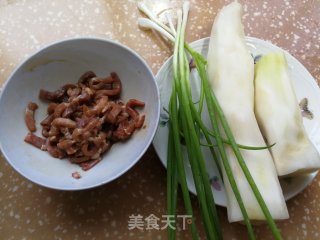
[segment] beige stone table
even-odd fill
[[[128,230],[129,216],[140,214],[145,217],[153,214],[159,217],[166,214],[166,171],[151,146],[140,161],[122,177],[104,186],[85,191],[67,192],[52,190],[41,187],[23,178],[8,165],[4,158],[0,155],[0,239],[34,240],[61,239],[65,240],[108,239],[166,239],[166,230]],[[0,84],[4,83],[8,76],[22,60],[45,45],[57,40],[79,36],[95,36],[116,40],[132,48],[142,56],[156,73],[163,63],[171,54],[169,46],[157,36],[138,28],[137,19],[140,15],[136,7],[138,1],[134,0],[0,0]],[[287,50],[300,61],[301,61],[319,83],[320,79],[320,0],[243,0],[245,30],[248,35],[268,40]],[[278,224],[285,239],[320,239],[320,177],[318,176],[306,190],[287,202],[291,218]],[[219,8],[229,2],[221,0],[192,0],[186,40],[191,41],[209,36],[213,20]],[[225,239],[248,239],[244,225],[227,223],[226,208],[219,207],[218,211],[222,224]],[[165,9],[178,7],[181,1],[160,0],[156,1],[148,0],[147,3],[155,13]],[[259,226],[254,228],[259,239],[273,239],[266,226]],[[190,239],[189,231],[181,229],[178,233],[178,239]],[[196,198],[192,196],[196,217],[200,217]],[[179,198],[179,213],[183,214],[182,200]]]

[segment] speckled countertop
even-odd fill
[[[145,217],[151,214],[160,217],[166,213],[165,179],[167,174],[151,146],[138,164],[120,178],[104,186],[89,190],[76,192],[66,192],[47,189],[34,184],[23,178],[8,165],[1,154],[0,159],[0,239],[37,239],[166,239],[166,230],[128,230],[129,216],[140,214]],[[76,36],[96,36],[116,40],[129,46],[142,56],[156,73],[170,53],[170,48],[160,39],[151,33],[143,31],[137,27],[137,18],[141,15],[136,8],[138,0],[0,0],[0,86],[15,67],[30,54],[50,42]],[[320,0],[276,0],[260,1],[248,0],[241,1],[244,5],[244,24],[247,35],[269,40],[288,51],[305,65],[315,79],[320,83]],[[287,203],[291,218],[278,224],[285,239],[320,239],[320,176],[318,176],[308,188]],[[190,41],[209,36],[213,19],[219,8],[229,2],[220,0],[192,0],[187,38]],[[228,224],[226,216],[226,209],[219,206],[218,210],[222,223],[225,239],[247,239],[245,226],[238,224]],[[166,0],[156,1],[148,0],[147,3],[155,13],[164,9],[178,6],[181,1],[172,1]],[[255,227],[258,239],[272,239],[267,227],[262,225]],[[179,230],[177,239],[190,239],[188,231]],[[192,197],[194,206],[198,210],[196,198]],[[183,208],[179,207],[179,213],[183,213]],[[180,198],[179,206],[183,206]],[[196,210],[197,217],[200,211]]]

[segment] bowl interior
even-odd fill
[[[89,39],[72,39],[53,44],[43,49],[28,59],[14,71],[4,88],[0,100],[0,147],[7,160],[17,171],[30,180],[41,185],[52,188],[69,190],[90,188],[110,181],[121,175],[137,162],[149,146],[156,130],[159,117],[159,93],[152,73],[143,60],[131,50],[119,44],[107,40]],[[38,95],[41,88],[48,90],[55,90],[67,83],[76,83],[80,76],[88,70],[92,70],[99,76],[107,76],[114,70],[119,76],[123,85],[121,98],[125,101],[131,98],[136,98],[143,101],[147,104],[142,111],[146,114],[145,127],[135,132],[127,142],[114,144],[110,151],[106,153],[100,163],[88,171],[83,172],[78,165],[72,164],[66,159],[60,160],[52,157],[48,154],[24,142],[24,138],[28,132],[24,120],[24,111],[29,100],[38,103],[39,108],[36,112],[37,135],[41,137],[41,130],[40,121],[46,117],[47,104],[39,100]],[[79,171],[83,178],[77,180],[71,177],[71,172]]]

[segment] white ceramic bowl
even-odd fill
[[[160,108],[160,99],[158,89],[151,70],[141,57],[127,47],[115,42],[96,38],[77,38],[58,42],[44,48],[27,59],[11,74],[2,91],[0,98],[0,148],[4,156],[14,169],[31,181],[46,187],[63,190],[75,190],[91,188],[107,183],[123,174],[135,164],[143,155],[151,143],[158,124]],[[39,108],[36,112],[37,135],[41,136],[40,122],[46,115],[47,104],[39,100],[38,95],[41,88],[48,90],[55,90],[66,83],[76,83],[80,76],[88,70],[92,70],[99,76],[107,76],[113,71],[119,75],[123,85],[121,98],[125,101],[131,98],[136,98],[147,103],[142,111],[146,114],[145,127],[139,130],[126,142],[114,144],[111,149],[104,156],[101,162],[88,171],[82,171],[78,165],[70,163],[67,159],[61,160],[52,157],[46,152],[40,150],[24,142],[24,138],[28,131],[24,121],[24,113],[27,103],[31,101],[38,103]],[[76,170],[83,176],[79,179],[74,179],[71,175]]]

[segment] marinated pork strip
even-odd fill
[[[112,80],[111,84],[112,88],[110,89],[101,89],[96,91],[96,98],[99,98],[103,96],[116,97],[120,95],[122,89],[122,85],[119,76],[114,72],[112,72],[111,75]]]
[[[104,89],[102,88],[108,89],[113,82],[115,81],[113,77],[109,76],[105,78],[99,78],[95,77],[90,79],[89,82],[89,86],[93,89],[97,90]]]
[[[126,106],[129,107],[133,108],[136,107],[144,107],[145,105],[145,103],[139,100],[135,99],[131,99],[127,102]]]
[[[68,105],[64,110],[62,114],[62,117],[67,118],[71,116],[72,116],[73,113],[77,111],[75,110],[77,110],[79,106],[79,102],[77,101],[72,101],[72,102],[68,104]]]
[[[72,177],[76,179],[80,179],[81,177],[80,173],[76,171],[77,172],[73,172],[72,175]]]
[[[55,108],[53,114],[55,119],[56,118],[61,117],[65,110],[68,106],[70,104],[66,103],[60,103],[62,104],[58,104]]]
[[[135,99],[131,99],[127,102],[126,107],[127,111],[130,116],[135,120],[135,127],[138,129],[142,127],[144,123],[145,119],[145,115],[141,115],[140,117],[139,113],[135,110],[132,108],[137,107],[144,107],[145,105],[145,103],[139,100]]]
[[[47,112],[49,115],[54,113],[55,109],[56,108],[58,104],[53,102],[51,102],[48,107],[47,110]]]
[[[96,77],[96,74],[95,73],[91,71],[88,71],[86,72],[82,75],[78,81],[78,83],[87,83],[87,81],[88,81],[92,78]]]
[[[119,140],[126,140],[132,135],[135,130],[135,123],[133,120],[127,121],[129,120],[125,120],[121,122],[118,127],[113,133],[113,139],[118,141]]]
[[[103,96],[97,100],[97,104],[91,109],[88,110],[86,114],[88,116],[92,116],[97,115],[99,116],[102,112],[102,111],[107,104],[108,102],[108,98],[107,96]]]
[[[135,127],[136,129],[140,129],[143,125],[145,120],[145,115],[142,115],[138,117],[135,122]]]
[[[65,155],[64,151],[60,150],[55,144],[51,143],[49,139],[47,139],[46,142],[46,149],[49,153],[51,155],[56,158],[57,158],[61,159],[65,157],[66,153]]]
[[[100,157],[99,159],[95,159],[80,163],[80,165],[83,171],[87,171],[93,167],[102,160],[101,159]]]
[[[24,141],[42,150],[46,150],[46,139],[39,137],[32,133],[28,133],[25,138]]]
[[[91,99],[94,94],[94,91],[91,89],[87,87],[83,88],[82,89],[81,94],[77,96],[76,101],[77,101],[82,104],[85,104],[90,103]]]
[[[79,87],[74,88],[71,88],[67,90],[67,95],[69,96],[69,100],[71,101],[75,98],[80,94],[82,89],[78,86]]]
[[[30,132],[35,132],[36,130],[35,120],[34,117],[35,111],[38,107],[37,103],[29,102],[25,111],[25,122]]]
[[[122,106],[114,103],[111,106],[111,110],[107,112],[106,117],[107,122],[112,123],[110,124],[115,124],[116,122],[117,117],[121,112],[123,110]]]
[[[54,114],[50,114],[52,115],[48,115],[45,119],[40,122],[41,126],[44,126],[42,127],[46,126],[50,126],[51,124],[54,119]]]
[[[43,126],[42,133],[43,136],[47,138],[48,136],[49,138],[49,135],[50,127],[46,126]]]
[[[68,155],[71,155],[77,152],[78,149],[74,146],[76,142],[75,140],[71,139],[62,139],[64,140],[60,140],[57,144],[57,147],[62,150],[66,151]]]
[[[68,118],[62,118],[58,117],[53,120],[51,124],[52,124],[52,126],[60,128],[69,128],[73,129],[76,128],[77,125],[76,122]]]
[[[65,90],[61,89],[55,90],[57,91],[52,92],[42,89],[41,89],[39,94],[39,98],[42,100],[47,101],[58,102],[62,102],[64,94],[65,94]]]

